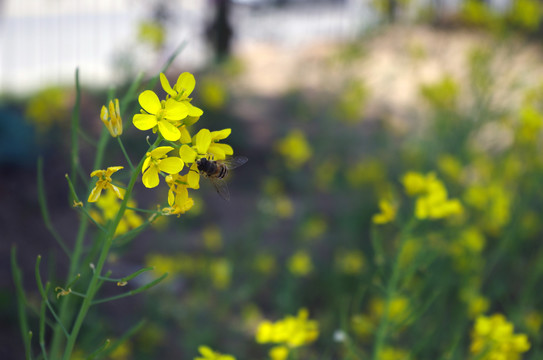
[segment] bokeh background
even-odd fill
[[[207,183],[195,195],[195,207],[182,217],[161,218],[142,234],[115,247],[106,267],[121,276],[145,266],[156,266],[155,272],[128,285],[134,288],[168,271],[168,280],[145,293],[94,308],[77,347],[79,354],[91,353],[104,338],[119,338],[143,318],[146,324],[110,355],[110,359],[193,359],[204,344],[242,359],[266,358],[269,347],[254,341],[255,326],[264,319],[276,320],[305,306],[320,325],[320,338],[298,354],[300,359],[365,359],[371,357],[373,340],[383,311],[383,290],[395,261],[405,271],[390,314],[392,322],[385,359],[470,359],[470,333],[477,315],[503,313],[532,343],[526,359],[542,359],[543,286],[541,130],[543,126],[542,2],[537,0],[210,0],[100,1],[38,0],[4,0],[0,2],[0,314],[0,359],[23,359],[9,258],[11,245],[16,244],[33,326],[38,323],[32,312],[39,300],[33,272],[36,255],[43,255],[42,270],[53,284],[63,284],[69,262],[44,224],[37,199],[37,159],[41,156],[51,222],[68,244],[76,236],[78,215],[70,205],[65,175],[70,167],[70,121],[75,99],[75,69],[79,69],[81,88],[81,165],[83,174],[92,172],[93,146],[102,128],[98,113],[112,91],[120,98],[141,72],[146,80],[157,74],[180,43],[185,45],[166,72],[171,83],[185,70],[197,77],[193,103],[205,111],[199,124],[212,130],[233,128],[227,142],[250,161],[229,176],[230,202],[223,201]],[[398,236],[413,213],[413,200],[405,194],[401,179],[406,172],[434,173],[446,186],[450,197],[460,199],[464,213],[451,219],[421,222],[399,254],[395,254]],[[399,209],[396,221],[382,225],[372,223],[381,199],[392,199]],[[145,135],[130,126],[123,136],[128,152],[137,157],[146,150]],[[167,188],[145,193],[136,194],[139,207],[154,208],[165,196]],[[116,165],[123,155],[111,144],[106,165]],[[103,291],[111,296],[127,289],[107,288]]]

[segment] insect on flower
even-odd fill
[[[236,156],[222,160],[212,160],[204,157],[196,161],[197,167],[200,174],[209,179],[215,188],[218,194],[225,200],[230,200],[230,194],[225,180],[224,179],[228,174],[230,170],[234,169],[244,164],[248,161],[248,158],[244,156]]]

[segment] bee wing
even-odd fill
[[[230,170],[234,169],[244,164],[249,160],[246,156],[236,156],[224,160],[222,161],[228,168]]]
[[[228,201],[230,200],[230,196],[227,184],[225,180],[215,177],[209,177],[210,180],[219,195],[224,199]]]

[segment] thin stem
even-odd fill
[[[43,285],[39,269],[39,266],[41,262],[41,255],[38,255],[36,262],[35,269],[35,275],[39,291],[43,301],[45,302],[48,308],[60,327],[63,331],[67,338],[69,335],[67,331],[56,312],[54,310],[48,299],[47,293],[44,288]],[[46,288],[49,289],[49,284],[46,284]]]
[[[47,352],[45,345],[45,327],[46,313],[46,305],[45,301],[42,301],[41,303],[39,319],[39,342],[42,354],[44,359],[46,360],[48,359]],[[45,290],[46,293],[48,293],[51,284],[47,284]]]
[[[71,176],[75,182],[76,178],[77,169],[79,166],[79,121],[80,99],[79,69],[76,67],[75,76],[75,86],[76,94],[75,103],[72,114],[71,127]]]
[[[117,139],[119,145],[124,155],[126,160],[128,163],[130,167],[131,171],[134,171],[134,167],[130,159],[130,158],[127,153],[120,136],[118,136]]]
[[[86,359],[89,360],[95,359],[101,353],[109,346],[111,342],[110,339],[106,339],[103,345],[102,345],[96,350],[87,357]]]
[[[130,296],[135,295],[139,293],[149,289],[157,285],[165,279],[168,275],[168,273],[164,273],[160,278],[156,279],[153,281],[134,290],[129,291],[129,292],[110,297],[93,301],[91,305],[96,305],[102,303],[108,302]]]
[[[26,359],[31,359],[31,345],[30,340],[28,336],[29,330],[27,315],[25,309],[26,300],[22,280],[22,273],[17,263],[16,256],[16,248],[14,244],[11,249],[11,267],[13,279],[15,285],[16,291],[17,307],[19,324],[19,328],[20,328],[25,350],[25,355]]]
[[[147,267],[141,269],[126,277],[120,278],[112,278],[99,276],[99,279],[106,281],[115,282],[126,282],[134,278],[142,273],[149,271],[154,270],[154,267]]]

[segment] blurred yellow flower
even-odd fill
[[[407,195],[418,195],[415,205],[415,216],[419,219],[438,219],[445,218],[456,215],[461,215],[463,212],[463,207],[459,200],[455,199],[448,199],[447,191],[443,183],[438,179],[434,173],[430,173],[426,175],[414,172],[408,172],[402,179]]]
[[[318,238],[322,236],[326,232],[327,226],[326,220],[320,216],[314,216],[309,218],[301,225],[300,236],[302,239],[309,240],[313,240]]]
[[[385,224],[394,221],[396,217],[397,209],[397,204],[389,200],[384,199],[379,201],[379,207],[381,211],[380,213],[373,215],[372,219],[373,223],[378,224]]]
[[[476,320],[471,335],[471,340],[470,351],[475,357],[473,358],[484,360],[493,360],[497,359],[512,360],[520,359],[520,355],[530,349],[530,342],[525,334],[513,334],[514,328],[512,323],[508,322],[504,316],[500,314],[495,314],[491,316],[479,316]]]
[[[287,265],[289,271],[294,275],[300,277],[306,276],[313,271],[313,264],[311,258],[307,252],[303,250],[298,251],[289,258]]]
[[[206,248],[211,251],[219,251],[222,247],[222,235],[220,229],[216,225],[212,225],[204,228],[202,234],[203,243]]]
[[[296,317],[290,315],[281,320],[274,322],[264,321],[258,326],[256,334],[256,341],[261,344],[270,343],[282,344],[290,348],[296,348],[313,342],[318,338],[319,334],[318,323],[314,320],[309,320],[309,312],[305,309],[300,309]]]
[[[277,263],[276,265],[276,260],[274,256],[268,253],[259,253],[261,254],[257,254],[254,260],[254,268],[259,272],[263,274],[269,274],[276,270]]]
[[[355,334],[362,338],[366,340],[372,337],[376,331],[376,327],[375,320],[371,317],[364,314],[359,314],[351,317],[351,327]]]
[[[193,359],[196,360],[236,360],[234,356],[230,355],[221,354],[221,353],[213,351],[212,349],[206,346],[200,346],[198,349],[202,357],[197,357]]]
[[[527,329],[532,332],[536,334],[540,333],[541,328],[543,324],[543,314],[540,312],[534,310],[527,313],[524,317],[524,323]]]
[[[377,357],[378,360],[407,360],[411,359],[411,358],[408,352],[404,350],[390,347],[384,347],[380,352]]]
[[[71,100],[66,91],[60,88],[52,87],[54,88],[46,88],[33,95],[28,101],[25,111],[25,116],[36,125],[39,131],[44,131],[48,129],[56,123],[69,122],[69,107]]]
[[[269,354],[271,359],[274,360],[286,360],[288,357],[289,353],[289,349],[285,346],[275,346],[270,350]]]
[[[508,17],[511,23],[516,26],[522,29],[529,31],[536,31],[540,26],[543,13],[543,7],[538,0],[516,0],[512,2],[512,6],[509,12]]]
[[[390,321],[399,324],[403,322],[408,318],[411,313],[411,309],[408,297],[398,295],[391,298],[389,302],[388,317]],[[385,300],[381,298],[373,298],[370,302],[370,312],[372,316],[377,319],[383,317],[385,310]]]
[[[113,360],[124,360],[131,359],[132,357],[132,348],[131,344],[127,341],[124,341],[118,345],[111,353],[108,358],[108,359]]]
[[[224,258],[220,258],[213,261],[210,265],[210,273],[213,286],[218,289],[223,289],[227,288],[230,284],[232,271],[232,266],[228,259]]]
[[[343,250],[345,249],[337,251],[335,258],[335,266],[340,273],[350,275],[356,275],[361,274],[365,266],[366,262],[364,255],[360,250]]]
[[[207,78],[202,81],[200,93],[202,102],[207,106],[214,109],[218,109],[222,108],[225,104],[227,100],[228,96],[227,90],[223,84],[219,81],[212,78]]]
[[[109,191],[100,197],[96,203],[96,207],[100,210],[92,209],[89,212],[92,218],[97,222],[101,224],[104,224],[113,219],[114,219],[120,207],[120,203],[114,192]],[[116,230],[115,235],[120,235],[125,233],[132,229],[139,227],[143,224],[143,219],[134,210],[126,209],[124,214],[119,223]],[[130,200],[126,203],[128,207],[136,208],[137,204],[134,200]]]
[[[166,31],[164,27],[161,23],[154,21],[142,21],[138,26],[138,39],[142,42],[150,44],[156,50],[160,49],[164,44],[166,36]]]
[[[275,200],[275,210],[277,215],[281,218],[291,218],[294,213],[294,205],[290,198],[285,195],[281,195],[283,196],[278,196]]]
[[[312,157],[312,150],[303,132],[299,130],[292,130],[285,138],[279,141],[276,146],[279,153],[284,157],[288,167],[293,168],[297,168],[307,162]]]

